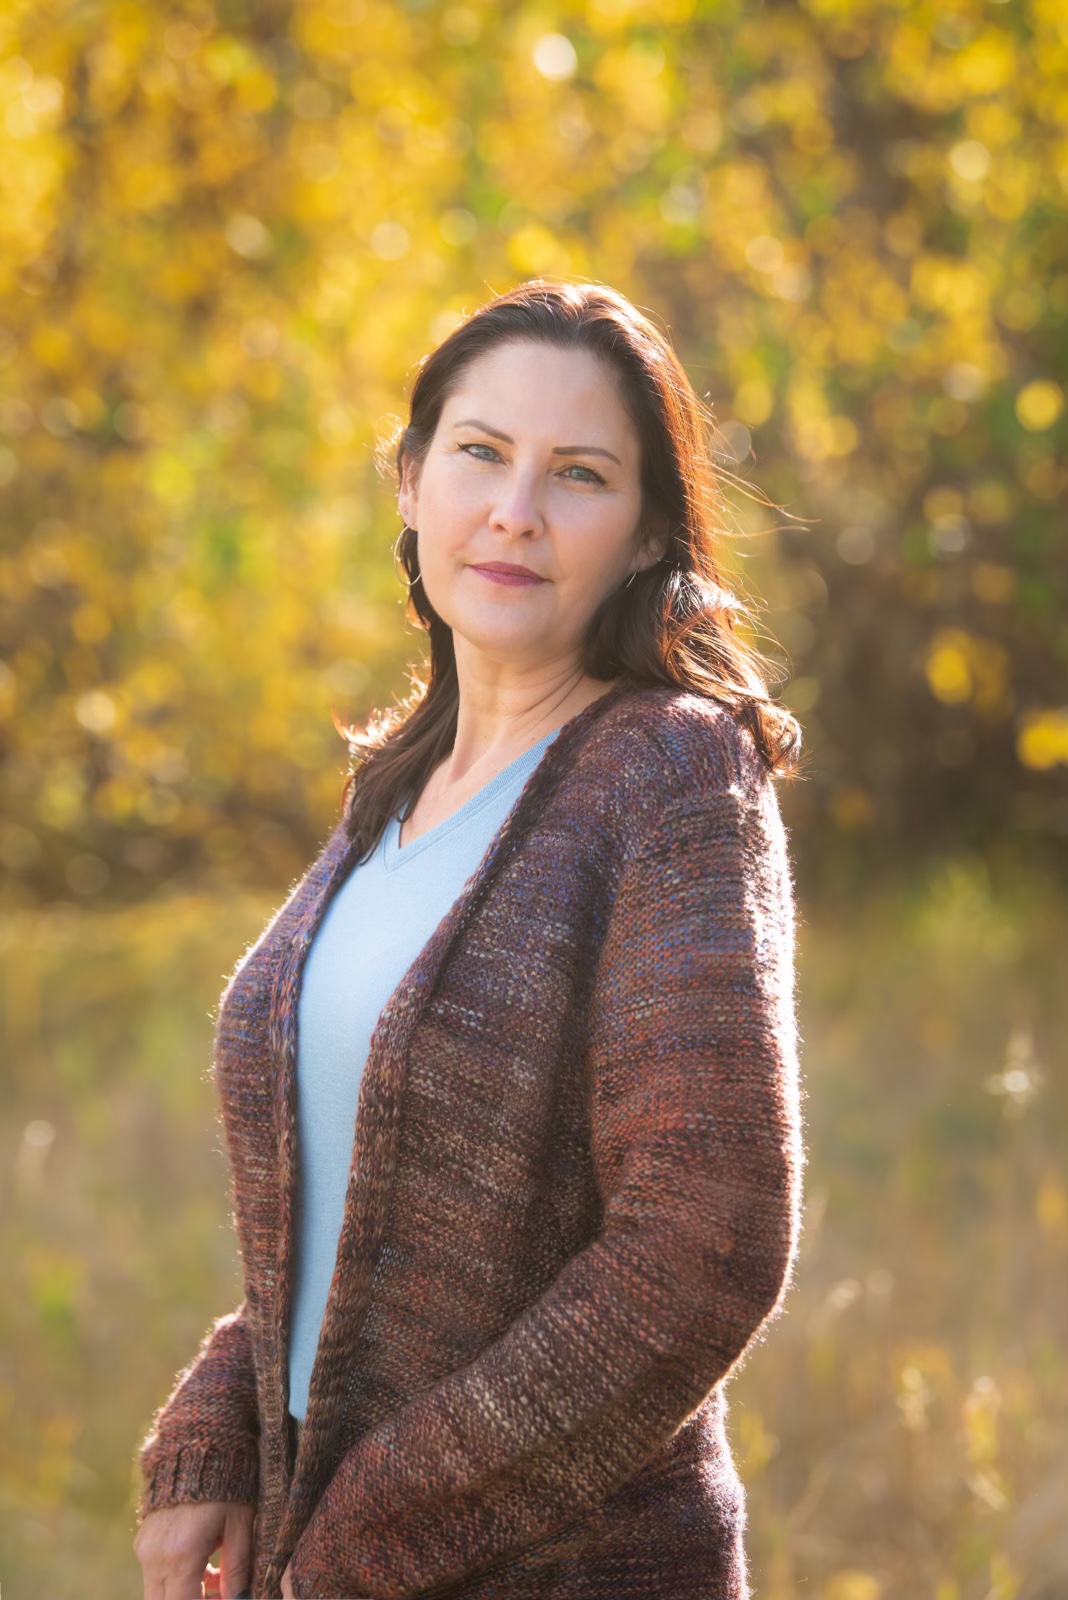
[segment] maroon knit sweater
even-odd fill
[[[226,1498],[256,1505],[253,1595],[276,1598],[289,1559],[297,1596],[517,1600],[745,1600],[744,1496],[725,1435],[724,1379],[782,1304],[798,1244],[804,1154],[794,1001],[794,887],[776,790],[747,728],[721,703],[670,687],[637,688],[622,680],[561,728],[477,869],[382,1011],[362,1078],[343,1228],[295,1467],[287,1454],[287,1347],[293,1243],[295,1021],[303,961],[328,903],[356,861],[345,818],[228,982],[218,1012],[213,1063],[230,1160],[246,1298],[214,1326],[157,1417],[139,1456],[144,1486],[138,1514],[179,1502]]]

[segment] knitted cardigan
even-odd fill
[[[357,859],[344,819],[227,982],[217,1014],[212,1065],[226,1134],[245,1296],[238,1310],[216,1321],[141,1446],[139,1516],[172,1503],[220,1499],[255,1505],[253,1596],[275,1598],[290,1560],[295,1595],[393,1600],[745,1600],[750,1593],[744,1548],[745,1498],[726,1438],[724,1380],[781,1308],[797,1256],[804,1157],[794,997],[795,890],[775,787],[746,726],[722,703],[691,692],[619,681],[560,729],[457,900],[389,998],[376,1026],[361,1083],[343,1228],[295,1463],[287,1450],[287,1347],[293,1242],[295,1029],[302,964],[325,909]]]

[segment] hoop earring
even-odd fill
[[[624,590],[629,589],[634,580],[638,575],[638,568],[635,571],[628,580],[626,584],[622,585]]]
[[[405,534],[410,531],[415,533],[416,529],[411,531],[405,523],[394,542],[393,551],[394,566],[396,571],[399,561],[399,545]],[[410,595],[416,584],[422,582],[421,571],[413,578],[408,578],[406,574],[401,574],[401,579]]]

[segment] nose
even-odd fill
[[[537,534],[543,530],[543,519],[537,475],[532,471],[514,469],[503,476],[489,516],[490,527],[495,531],[514,537]]]

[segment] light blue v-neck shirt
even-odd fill
[[[298,1007],[297,1092],[298,1172],[293,1301],[289,1346],[289,1412],[303,1421],[322,1320],[334,1269],[352,1157],[358,1092],[373,1029],[389,997],[474,873],[558,728],[520,755],[447,819],[401,848],[399,820],[392,817],[373,855],[355,868],[331,901],[305,961]]]

